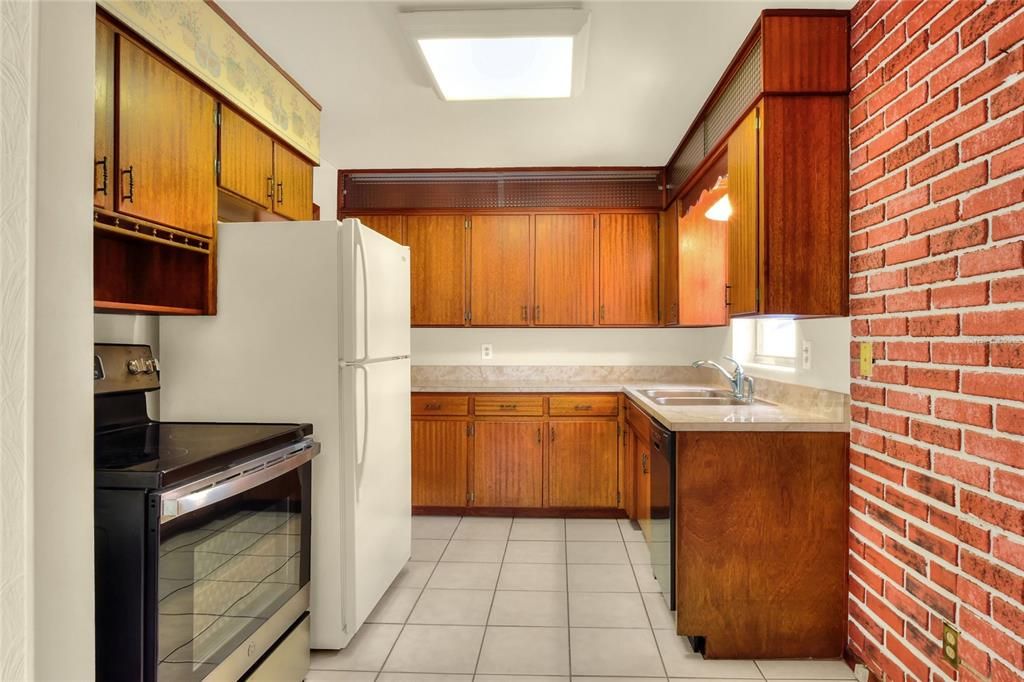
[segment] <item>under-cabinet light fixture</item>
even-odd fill
[[[706,218],[713,221],[728,221],[733,211],[731,204],[729,200],[728,194],[725,194],[712,205],[705,213]]]
[[[585,73],[589,19],[589,12],[581,9],[551,9],[437,11],[427,10],[400,12],[400,21],[423,59],[435,90],[442,99],[453,101],[515,99],[565,98],[582,91]]]

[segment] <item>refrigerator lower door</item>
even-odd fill
[[[387,358],[408,356],[410,352],[410,260],[409,249],[394,242],[353,219],[347,219],[340,224],[339,246],[342,274],[339,278],[342,326],[340,332],[342,361],[352,363]]]
[[[358,365],[344,365],[341,370],[342,452],[346,478],[343,490],[341,525],[346,535],[343,547],[346,589],[345,612],[346,638],[352,638],[409,559],[411,552],[411,456],[410,361],[406,358]]]

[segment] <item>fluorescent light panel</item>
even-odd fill
[[[418,43],[443,97],[448,100],[479,100],[545,98],[564,98],[572,95],[573,65],[573,36],[525,36],[490,38],[440,38],[420,39]]]

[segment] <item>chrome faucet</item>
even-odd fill
[[[735,364],[735,368],[733,374],[714,361],[704,360],[694,362],[692,366],[696,368],[710,367],[718,370],[729,382],[732,392],[734,398],[749,403],[753,402],[754,394],[754,379],[746,375],[744,369],[740,363],[732,357],[726,356],[723,358]]]

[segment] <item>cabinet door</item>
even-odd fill
[[[679,223],[679,324],[685,326],[717,326],[728,325],[729,313],[726,303],[726,287],[729,263],[729,222],[708,219],[706,213],[721,196],[721,191],[711,192],[706,191],[701,193],[694,203],[685,209],[685,213]]]
[[[599,221],[599,325],[653,326],[658,324],[658,216],[654,214],[601,214]]]
[[[741,123],[728,139],[728,193],[733,212],[729,218],[729,235],[728,298],[730,315],[752,314],[759,312],[760,248],[759,152],[758,129],[759,107],[756,107]]]
[[[281,216],[294,220],[311,220],[313,211],[312,186],[312,166],[302,158],[282,145],[275,143],[273,149],[274,182],[275,186],[274,211]]]
[[[463,215],[418,215],[406,217],[406,239],[411,252],[411,320],[413,326],[463,326],[465,319],[465,236],[466,232]]]
[[[367,215],[363,216],[355,215],[350,215],[345,217],[355,218],[375,231],[402,245],[408,245],[405,233],[405,217],[401,215]]]
[[[112,183],[118,197],[117,208],[126,214],[175,227],[208,237],[213,236],[216,213],[216,136],[215,103],[212,97],[176,71],[122,35],[120,43],[118,154],[119,158],[119,173]]]
[[[526,326],[530,323],[532,295],[531,280],[530,215],[491,215],[487,216],[471,216],[470,223],[471,257],[470,262],[470,324],[474,326]]]
[[[93,180],[94,206],[113,211],[116,173],[114,166],[114,107],[115,33],[109,25],[102,21],[96,21],[95,123],[94,144],[94,175]]]
[[[468,445],[467,421],[418,420],[413,419],[412,427],[412,505],[420,506],[464,507],[467,503]]]
[[[473,505],[484,507],[538,507],[542,506],[543,474],[543,449],[544,423],[534,421],[478,421],[475,425],[475,432],[473,448]]]
[[[535,302],[533,314],[534,324],[540,326],[589,326],[594,324],[594,269],[595,229],[593,215],[537,215],[535,219]]]
[[[220,121],[220,174],[218,180],[220,187],[267,209],[273,208],[274,186],[274,143],[271,137],[232,109],[222,105]]]
[[[573,421],[553,422],[549,423],[548,485],[547,507],[614,508],[617,504],[618,483],[617,478],[617,424],[612,421]]]
[[[680,292],[679,281],[679,255],[680,250],[679,235],[679,202],[675,201],[659,215],[659,292],[660,320],[663,325],[672,326],[680,324],[679,315]]]

